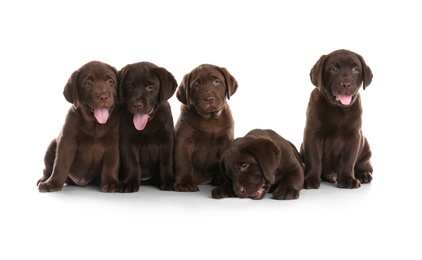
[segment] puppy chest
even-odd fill
[[[193,166],[197,169],[205,167],[206,168],[213,165],[218,163],[220,157],[219,153],[220,149],[220,147],[211,145],[207,145],[203,144],[205,145],[196,145],[192,154],[192,162]]]
[[[86,165],[93,164],[100,164],[102,161],[105,153],[109,148],[109,144],[108,146],[107,141],[99,139],[100,140],[95,140],[83,142],[80,143],[77,150],[76,159],[81,163],[88,164]]]
[[[348,154],[347,151],[355,148],[359,145],[360,135],[358,134],[338,131],[336,132],[331,132],[326,135],[323,142],[323,156],[327,159],[333,159],[341,157],[344,154]]]

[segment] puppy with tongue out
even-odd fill
[[[117,70],[108,64],[97,61],[91,61],[72,73],[64,89],[63,94],[67,101],[73,104],[69,110],[60,135],[51,142],[45,154],[45,168],[42,176],[37,183],[40,192],[49,192],[61,190],[65,183],[81,186],[85,186],[91,183],[99,183],[102,192],[115,192],[118,184],[119,152],[118,144],[119,114],[116,106],[118,94],[117,75]]]
[[[173,163],[174,129],[172,114],[168,100],[174,93],[177,87],[177,82],[169,71],[150,62],[139,62],[127,65],[119,71],[119,79],[121,107],[120,134],[120,144],[121,162],[119,192],[138,192],[141,183],[157,185],[161,190],[173,190]]]
[[[334,183],[341,188],[358,188],[363,183],[371,182],[373,169],[370,162],[371,152],[367,139],[362,135],[362,107],[359,91],[362,85],[364,90],[371,82],[373,75],[371,70],[361,55],[350,51],[341,49],[326,55],[322,55],[311,70],[310,75],[311,81],[316,88],[312,91],[307,108],[304,135],[301,151],[305,161],[305,176],[304,187],[308,189],[319,188],[322,179]]]

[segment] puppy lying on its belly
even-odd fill
[[[299,194],[303,184],[304,177],[302,160],[295,146],[272,130],[263,130],[257,129],[250,131],[245,137],[235,139],[223,155],[220,164],[226,181],[220,186],[212,190],[212,198],[238,197],[243,198],[262,199],[268,192],[272,193],[274,199],[285,200],[299,198]]]

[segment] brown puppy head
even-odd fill
[[[321,56],[310,72],[311,82],[322,92],[329,103],[340,106],[347,107],[352,105],[356,99],[358,92],[362,84],[364,89],[371,83],[373,75],[370,68],[366,64],[362,56],[353,52],[346,50],[337,50],[329,54]]]
[[[64,96],[68,102],[72,103],[75,109],[82,109],[86,115],[92,116],[101,124],[105,124],[111,112],[114,108],[118,95],[117,74],[117,70],[113,67],[105,63],[97,61],[91,61],[84,65],[79,69],[73,72],[66,85],[63,92]]]
[[[118,74],[120,90],[120,97],[122,102],[133,116],[133,124],[137,130],[143,130],[147,124],[153,117],[155,113],[157,105],[166,101],[173,95],[177,87],[177,83],[172,74],[165,69],[148,62],[138,62],[140,63],[129,64],[120,70]]]
[[[199,115],[206,119],[215,118],[219,117],[226,104],[226,98],[228,99],[236,92],[238,85],[234,77],[224,68],[208,64],[203,64],[194,69],[190,73],[185,75],[179,87],[176,95],[178,99],[190,109],[192,108],[196,109]]]
[[[275,181],[275,174],[280,163],[281,157],[281,151],[270,138],[259,138],[247,135],[244,137],[235,139],[223,155],[220,164],[222,171],[226,177],[232,180],[234,193],[239,197],[243,198],[262,199],[266,194]]]

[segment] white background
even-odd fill
[[[0,4],[1,128],[1,184],[0,259],[7,259],[237,259],[384,259],[420,259],[421,223],[421,139],[420,100],[422,92],[421,14],[416,1],[189,1],[119,1],[4,1]],[[363,131],[373,148],[374,182],[355,190],[339,189],[327,183],[318,190],[302,190],[300,199],[292,201],[277,201],[267,197],[259,201],[235,198],[215,200],[210,197],[211,186],[201,186],[198,193],[165,192],[145,185],[137,194],[105,194],[94,188],[65,187],[61,192],[40,194],[35,184],[42,174],[44,153],[51,139],[58,135],[69,107],[61,92],[71,73],[90,60],[104,61],[119,69],[131,62],[150,61],[169,70],[180,83],[184,75],[203,62],[225,67],[238,80],[239,88],[229,101],[235,121],[235,134],[238,138],[254,128],[271,128],[300,147],[309,95],[313,88],[309,78],[310,70],[320,56],[341,48],[352,50],[362,55],[374,73],[373,82],[364,92],[361,88],[364,111]],[[175,122],[178,118],[180,103],[174,95],[170,100]]]

